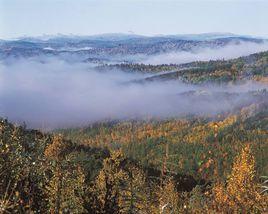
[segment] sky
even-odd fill
[[[212,32],[229,32],[237,34],[268,37],[268,29],[267,25],[268,15],[268,0],[162,0],[0,0],[0,38],[5,39],[15,38],[25,36],[35,36],[60,34],[91,35],[107,33],[131,33],[144,35],[175,34],[192,34]]]

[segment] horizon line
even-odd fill
[[[62,33],[50,34],[30,35],[24,35],[16,37],[9,37],[5,38],[1,37],[0,40],[11,40],[9,41],[18,40],[28,39],[30,38],[44,40],[48,40],[52,38],[67,37],[95,37],[108,36],[106,37],[113,36],[120,36],[118,35],[127,36],[136,36],[152,38],[154,37],[185,36],[190,36],[207,35],[211,35],[220,36],[224,36],[225,35],[231,37],[248,37],[262,39],[268,39],[268,37],[266,36],[259,35],[245,34],[240,34],[229,32],[211,32],[193,33],[189,33],[169,34],[160,33],[158,34],[141,34],[133,32],[108,32],[106,33],[86,34]],[[52,37],[50,38],[44,38],[42,39],[42,37]]]

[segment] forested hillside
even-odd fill
[[[26,213],[30,212],[45,213],[159,213],[219,213],[248,212],[265,213],[268,203],[267,184],[263,183],[267,177],[260,177],[268,174],[268,144],[267,91],[262,91],[257,95],[262,97],[261,101],[242,108],[238,111],[220,114],[216,117],[204,117],[188,116],[180,119],[132,121],[110,121],[94,124],[84,128],[63,130],[59,130],[49,134],[14,125],[2,119],[0,125],[1,162],[0,187],[1,196],[0,205],[1,213]]]
[[[182,99],[187,97],[191,104],[198,106],[204,100],[212,105],[221,99],[235,106],[224,111],[190,114],[190,113],[167,117],[148,117],[142,119],[106,120],[93,123],[86,126],[44,132],[13,124],[4,118],[0,120],[0,213],[149,213],[266,213],[268,209],[268,102],[267,83],[268,51],[231,60],[201,61],[179,65],[165,65],[126,64],[104,65],[97,67],[98,72],[117,72],[119,68],[124,72],[140,72],[153,75],[140,80],[134,80],[135,84],[144,84],[150,81],[179,80],[196,85],[204,85],[208,83],[216,85],[241,85],[248,82],[264,86],[245,91],[209,91],[195,90],[173,95],[173,99]]]
[[[174,80],[178,79],[187,83],[201,84],[210,83],[223,83],[244,81],[249,79],[268,83],[267,82],[268,68],[268,52],[260,52],[262,53],[253,54],[248,56],[230,60],[203,61],[199,61],[195,62],[177,65],[175,64],[155,65],[137,64],[131,64],[127,63],[111,65],[104,65],[97,67],[100,70],[104,70],[108,69],[116,71],[117,68],[125,72],[141,72],[143,73],[156,74],[152,76],[145,79],[140,82],[147,81],[161,81]]]

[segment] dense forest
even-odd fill
[[[85,127],[54,130],[50,132],[45,132],[29,129],[24,125],[11,124],[7,119],[0,119],[0,213],[142,213],[268,213],[268,93],[266,89],[249,92],[254,98],[235,109],[214,115],[185,115],[179,118],[168,118],[164,119],[148,118],[141,120],[105,121],[94,123]],[[234,84],[239,81],[249,80],[267,83],[268,51],[236,59],[189,63],[182,65],[160,65],[156,66],[132,64],[104,65],[104,67],[122,67],[124,71],[161,72],[168,72],[151,78],[159,79],[176,78],[193,83],[219,83]]]
[[[177,79],[187,83],[198,84],[216,83],[220,84],[224,84],[232,82],[239,82],[251,79],[267,83],[268,69],[267,65],[268,63],[268,52],[257,53],[248,56],[230,60],[200,61],[178,65],[174,64],[153,65],[124,63],[120,64],[108,65],[101,65],[96,68],[101,71],[108,70],[116,71],[119,69],[125,72],[138,72],[154,74],[156,75],[147,78],[141,82],[145,81],[168,80],[175,80]]]

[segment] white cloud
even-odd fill
[[[165,64],[174,63],[178,64],[191,62],[196,61],[218,60],[219,59],[230,59],[248,55],[259,52],[268,50],[268,42],[258,44],[250,42],[242,42],[238,44],[232,44],[219,48],[212,49],[210,48],[199,48],[191,52],[184,52],[186,51],[178,52],[172,52],[151,56],[147,57],[142,62],[146,64]]]

